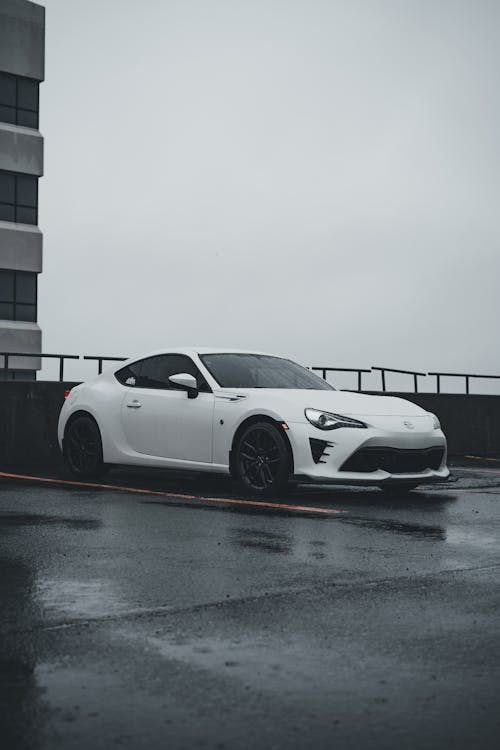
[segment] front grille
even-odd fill
[[[321,460],[323,455],[329,455],[325,453],[326,448],[332,445],[331,443],[318,439],[313,438],[309,438],[310,447],[312,456],[315,463],[326,463]]]
[[[366,447],[358,450],[341,466],[340,471],[368,473],[380,469],[393,474],[404,473],[417,473],[430,469],[437,470],[441,464],[444,456],[444,448],[440,447],[425,449],[401,449],[377,447]]]

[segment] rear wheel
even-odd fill
[[[237,477],[246,489],[257,495],[269,495],[285,489],[290,475],[290,458],[285,439],[278,428],[271,423],[263,421],[251,424],[242,433],[235,448],[235,472]]]
[[[102,443],[99,428],[93,419],[82,415],[76,418],[69,424],[64,437],[64,456],[66,463],[73,475],[79,478],[96,478],[101,476],[106,472],[107,468],[103,462],[102,449]]]

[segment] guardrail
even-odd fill
[[[465,390],[466,394],[470,394],[470,386],[469,382],[471,378],[474,379],[500,379],[500,375],[485,375],[473,374],[453,373],[449,373],[429,372],[428,375],[436,377],[436,392],[441,394],[440,386],[440,382],[442,377],[457,377],[465,379]]]
[[[3,370],[7,372],[20,369],[19,368],[10,366],[10,358],[16,357],[19,358],[38,358],[59,359],[59,382],[64,381],[64,361],[69,359],[72,360],[96,360],[98,363],[98,374],[102,374],[102,363],[105,361],[124,361],[128,357],[121,357],[98,355],[85,355],[82,357],[79,355],[66,354],[13,352],[0,352],[0,357],[3,357],[3,367],[0,367],[0,371]]]
[[[9,361],[10,357],[44,358],[59,359],[59,382],[63,381],[64,377],[64,361],[68,359],[76,360],[80,359],[80,355],[41,353],[0,352],[0,356],[3,357],[3,369],[8,372],[12,370],[20,369],[9,367]]]
[[[326,373],[331,371],[334,372],[352,372],[358,374],[358,392],[362,390],[362,373],[367,373],[371,372],[371,369],[351,368],[327,367],[318,367],[314,366],[309,369],[316,371],[322,371],[322,376],[326,381]]]
[[[425,372],[387,367],[375,366],[368,368],[356,368],[321,366],[311,366],[311,370],[320,372],[325,381],[328,373],[333,372],[353,373],[357,374],[357,390],[362,391],[362,376],[376,371],[381,373],[381,388],[382,392],[387,392],[387,382],[386,373],[393,373],[413,376],[413,392],[419,393],[419,385],[418,378],[436,377],[436,392],[441,394],[441,379],[446,377],[463,378],[465,383],[465,393],[470,395],[470,379],[485,379],[500,380],[500,375],[491,375],[467,373],[433,372]],[[19,367],[11,367],[11,358],[30,358],[53,359],[59,360],[59,382],[64,381],[64,364],[66,360],[78,360],[97,361],[98,374],[102,374],[104,362],[116,362],[125,361],[128,357],[121,356],[99,355],[83,355],[27,352],[18,352],[8,351],[0,353],[0,358],[3,358],[3,367],[0,366],[0,372],[5,371],[19,370]]]
[[[321,372],[323,379],[327,379],[327,372],[352,372],[358,374],[358,391],[362,391],[361,382],[362,373],[369,373],[376,371],[381,372],[381,388],[382,392],[388,391],[386,373],[393,373],[409,375],[413,377],[413,393],[419,393],[418,378],[431,376],[436,377],[436,392],[441,394],[441,378],[446,377],[453,377],[464,378],[465,382],[465,393],[470,395],[470,379],[485,379],[500,380],[500,375],[489,375],[465,373],[429,372],[414,371],[387,367],[373,366],[369,369],[314,366],[308,369]]]
[[[372,366],[372,370],[380,371],[382,380],[382,389],[385,393],[386,389],[386,372],[390,372],[395,373],[412,375],[414,379],[414,392],[418,394],[418,377],[420,376],[424,377],[428,374],[416,371],[411,371],[391,368],[387,368]]]
[[[84,355],[83,358],[85,360],[98,360],[98,374],[102,374],[102,365],[103,361],[125,361],[128,357],[117,357],[94,355]]]

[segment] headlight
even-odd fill
[[[340,415],[326,412],[311,408],[307,408],[304,413],[307,420],[316,427],[323,430],[331,430],[341,428],[366,428],[366,424],[360,421]]]
[[[436,415],[432,414],[429,415],[432,417],[433,423],[433,429],[437,430],[441,429],[440,421],[439,420]]]

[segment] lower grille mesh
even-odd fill
[[[441,464],[444,456],[444,448],[438,447],[426,449],[416,449],[412,450],[377,447],[366,447],[358,450],[341,466],[340,471],[369,473],[381,469],[393,474],[402,473],[414,473],[432,469],[437,470]]]

